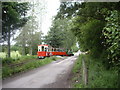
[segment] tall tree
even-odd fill
[[[45,41],[48,45],[49,44],[54,47],[60,47],[68,49],[70,49],[74,43],[75,43],[76,39],[74,35],[69,29],[71,28],[70,23],[72,23],[68,20],[70,19],[57,19],[55,18],[53,22],[53,24],[50,30],[51,31],[49,31],[47,36],[45,36]]]
[[[36,51],[33,49],[36,49],[38,44],[41,44],[42,40],[41,39],[42,32],[36,30],[38,30],[38,24],[36,20],[35,21],[36,18],[35,17],[31,17],[30,19],[22,29],[20,33],[17,37],[16,39],[17,43],[15,43],[21,46],[22,46],[22,50],[23,48],[22,53],[24,56],[26,54],[25,50],[27,45],[29,48],[29,52],[31,55],[35,53],[34,51]],[[34,22],[34,26],[33,24]]]
[[[31,4],[31,8],[29,12],[30,17],[29,20],[23,28],[22,28],[20,33],[16,40],[18,45],[18,43],[24,47],[22,47],[23,49],[23,56],[25,53],[25,49],[27,45],[29,48],[29,52],[31,55],[36,53],[37,51],[36,52],[37,45],[41,43],[41,38],[42,30],[41,32],[42,19],[43,15],[45,12],[45,3],[44,1],[40,2],[38,2],[32,1]],[[39,11],[38,9],[39,7]]]
[[[116,27],[120,26],[115,23],[118,23],[119,21],[120,20],[116,19],[118,16],[119,15],[114,13],[112,14],[107,12],[111,12],[115,10],[119,13],[120,11],[120,2],[100,2],[84,2],[80,4],[81,3],[69,3],[63,2],[62,4],[61,2],[60,8],[56,17],[57,18],[71,18],[72,20],[71,30],[75,35],[76,36],[78,41],[79,41],[79,45],[81,49],[81,50],[85,51],[89,51],[92,57],[105,57],[105,60],[102,62],[107,62],[107,65],[105,66],[109,65],[109,61],[114,61],[112,60],[113,59],[118,61],[119,59],[118,55],[119,49],[119,43],[118,45],[119,40],[117,39],[119,35],[118,32],[114,33],[115,31],[116,30],[119,30],[119,28],[116,29]],[[107,55],[109,55],[112,59],[107,61]],[[115,29],[114,31],[108,31],[112,29],[113,28]],[[108,43],[107,40],[110,41],[109,44],[105,44]],[[115,26],[113,27],[113,21]],[[111,14],[111,19],[109,18],[110,16]],[[109,20],[106,20],[106,16],[107,18]],[[103,29],[106,26],[106,27],[103,31]],[[117,35],[114,37],[112,36]],[[111,24],[110,22],[111,20]],[[107,24],[107,26],[105,25]],[[109,26],[109,30],[108,28]],[[109,51],[108,49],[109,47]],[[109,54],[110,52],[110,56]],[[113,58],[111,57],[115,57]]]
[[[118,24],[119,20],[118,19],[118,12],[120,12],[119,5],[120,7],[120,2],[115,2],[109,3],[111,2],[102,3],[98,2],[96,3],[84,3],[80,6],[82,6],[78,12],[76,17],[73,20],[73,26],[72,30],[77,37],[82,50],[87,51],[89,51],[92,57],[104,57],[103,62],[107,64],[104,64],[109,67],[113,66],[111,64],[111,63],[114,64],[114,62],[117,62],[118,65],[119,55],[118,57],[119,47],[119,43],[118,45],[119,40],[117,39],[119,35],[117,30],[119,29]],[[117,13],[108,13],[114,11],[115,9]],[[113,31],[109,31],[112,30],[113,28]],[[111,62],[114,61],[113,63]],[[107,20],[107,24],[106,22]],[[115,32],[117,33],[114,33]]]
[[[2,35],[5,41],[6,40],[8,43],[8,57],[10,57],[10,37],[16,32],[14,31],[21,27],[27,22],[28,18],[24,16],[26,15],[28,10],[29,10],[29,4],[27,3],[10,2],[2,2]]]

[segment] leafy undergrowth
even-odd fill
[[[36,59],[38,57],[36,55],[33,55],[29,56],[22,56],[18,58],[15,59],[11,58],[6,58],[2,59],[2,64],[5,65],[9,65],[16,64],[28,61],[32,59]]]
[[[89,61],[91,62],[89,65],[89,78],[88,76],[89,81],[88,85],[85,87],[94,88],[117,88],[118,86],[118,72],[116,68],[112,68],[109,70],[106,69],[101,62],[97,62],[97,60],[94,61],[94,60]]]
[[[53,57],[48,57],[50,58],[40,59],[34,59],[31,61],[27,63],[23,63],[22,65],[12,67],[8,65],[4,65],[2,68],[2,77],[3,79],[7,77],[11,76],[17,73],[24,72],[28,70],[30,70],[44,65],[49,63],[58,59],[59,58]],[[30,59],[30,56],[29,58],[25,57],[24,60],[19,61],[21,62],[25,60],[26,59]],[[19,62],[15,62],[18,63],[19,63]]]
[[[80,55],[78,59],[79,60],[76,60],[75,64],[72,71],[73,76],[72,79],[72,87],[75,88],[117,88],[118,86],[118,69],[114,68],[112,68],[108,70],[106,69],[100,60],[95,59],[94,61],[92,58],[92,61],[88,55]],[[89,59],[85,61],[87,61],[88,73],[88,84],[86,85],[85,86],[83,80],[82,63],[82,58],[85,57],[85,59]]]
[[[72,80],[72,85],[70,85],[74,88],[83,88],[82,77],[82,57],[85,57],[83,56],[85,55],[81,54],[76,61],[72,70],[72,78],[71,82]]]

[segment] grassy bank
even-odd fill
[[[59,59],[55,57],[51,57],[43,59],[38,59],[34,58],[37,56],[29,56],[27,57],[26,55],[25,57],[20,59],[21,60],[16,61],[12,60],[11,63],[7,64],[9,63],[4,63],[2,69],[2,77],[3,79],[7,77],[11,76],[17,73],[24,72],[28,70],[30,70],[41,66],[49,63],[53,61]],[[30,61],[27,60],[30,59]]]
[[[24,63],[37,58],[37,56],[35,55],[31,55],[27,56],[22,56],[15,59],[13,58],[6,58],[2,59],[2,64],[5,65],[10,65],[14,64],[15,66],[15,64]]]
[[[117,88],[118,86],[118,73],[117,68],[112,68],[108,70],[103,66],[102,62],[99,62],[103,60],[92,59],[87,55],[80,55],[74,66],[73,71],[72,69],[73,74],[72,83],[73,87],[78,88]],[[86,85],[84,85],[83,74],[82,59],[84,58],[86,62],[86,66],[88,69],[88,84]]]
[[[83,88],[82,74],[82,57],[85,55],[80,55],[76,61],[72,70],[72,81],[71,79],[72,83],[71,84],[73,85],[70,85],[74,88]]]

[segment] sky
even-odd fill
[[[43,36],[47,35],[47,33],[50,29],[51,24],[52,26],[52,17],[56,15],[57,13],[57,9],[59,9],[60,4],[59,0],[34,0],[35,3],[39,3],[37,2],[41,3],[43,4],[41,4],[35,8],[35,13],[33,13],[37,16],[36,20],[37,19],[39,26],[38,25],[38,30],[36,31],[42,31],[43,35]],[[11,44],[14,45],[16,43],[13,39],[12,37],[11,39]],[[41,18],[41,13],[40,8],[43,7],[43,9],[45,5],[45,10],[44,8],[42,12],[42,16]],[[18,36],[19,34],[19,29],[16,34],[15,33],[14,38]],[[6,41],[5,43],[7,43]]]
[[[54,15],[55,16],[57,13],[57,9],[59,8],[60,4],[59,0],[45,0],[46,2],[46,6],[45,4],[46,8],[46,13],[43,15],[42,26],[41,28],[43,33],[44,33],[45,36],[49,30],[50,27],[52,23],[52,19]]]

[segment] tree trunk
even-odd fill
[[[25,55],[25,45],[23,43],[22,48],[22,55]],[[24,42],[24,41],[23,40],[23,42]]]
[[[10,52],[10,28],[8,28],[8,57],[11,57]]]
[[[30,55],[33,55],[33,48],[31,46],[30,51]]]
[[[22,46],[22,55],[25,55],[26,51],[25,53],[25,32],[23,30],[23,35],[22,39],[23,37]]]

